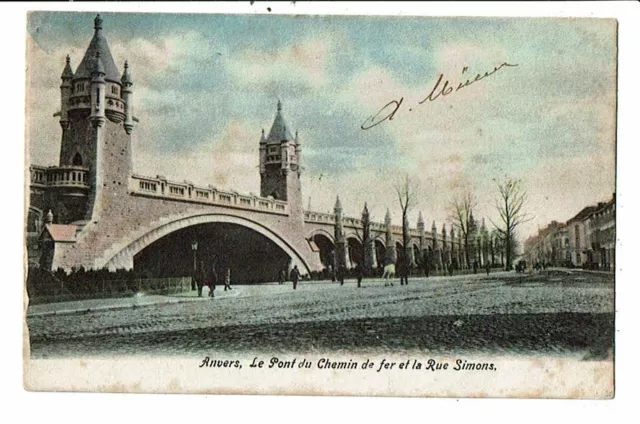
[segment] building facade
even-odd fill
[[[615,192],[611,200],[583,208],[580,212],[563,224],[553,221],[546,227],[525,241],[525,255],[530,264],[538,263],[553,266],[563,266],[612,271],[615,269]]]

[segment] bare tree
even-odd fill
[[[462,236],[464,247],[466,263],[471,265],[470,256],[471,247],[469,243],[473,241],[473,234],[475,230],[475,222],[473,218],[473,211],[477,206],[477,202],[475,196],[470,191],[461,196],[454,199],[450,206],[450,219],[453,223],[454,226]]]
[[[495,228],[498,232],[504,244],[506,269],[511,270],[514,248],[516,246],[515,231],[517,226],[534,218],[523,210],[527,198],[527,194],[522,185],[522,180],[509,178],[502,183],[498,183],[499,195],[496,199],[496,208],[500,216],[500,220],[497,224],[491,221]]]
[[[399,203],[402,211],[402,224],[403,241],[404,255],[405,261],[408,257],[408,249],[411,249],[408,218],[409,211],[417,205],[417,195],[419,188],[418,184],[410,179],[408,175],[406,175],[397,181],[394,187],[398,196]]]

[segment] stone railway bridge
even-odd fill
[[[218,226],[224,230],[241,228],[256,236],[255,243],[278,252],[290,268],[296,264],[303,274],[343,265],[350,268],[360,263],[366,269],[393,262],[400,256],[406,257],[411,264],[418,265],[427,257],[435,268],[452,263],[462,268],[467,267],[462,254],[460,237],[444,228],[438,233],[434,223],[428,232],[421,215],[416,227],[410,230],[410,239],[404,244],[401,227],[392,225],[388,211],[384,223],[372,222],[365,237],[362,218],[343,217],[339,198],[332,214],[303,210],[300,182],[302,151],[298,134],[293,135],[285,122],[280,101],[270,133],[263,132],[259,142],[261,191],[260,196],[220,190],[212,186],[200,187],[188,182],[171,181],[162,176],[148,177],[132,174],[131,134],[136,120],[132,109],[133,80],[126,60],[123,74],[119,73],[103,33],[102,20],[98,14],[94,22],[94,33],[83,59],[74,73],[68,56],[61,78],[61,110],[53,115],[59,117],[62,133],[59,165],[48,167],[30,166],[30,201],[26,225],[30,265],[54,269],[132,269],[145,250],[163,240],[170,240],[169,247],[178,242],[170,237],[178,234],[206,243],[208,226]],[[170,263],[172,251],[156,255],[154,261]],[[238,245],[253,244],[251,240],[235,240]],[[272,258],[262,257],[261,262],[269,262]],[[244,266],[240,258],[234,266]],[[248,256],[260,256],[259,250]]]

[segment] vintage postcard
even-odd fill
[[[116,13],[32,11],[27,15],[27,36],[24,384],[27,390],[108,392],[611,399],[614,395],[614,278],[616,267],[616,147],[617,23],[616,19],[234,14]]]

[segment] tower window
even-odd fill
[[[82,159],[80,154],[78,153],[77,152],[73,158],[72,164],[75,166],[82,166]]]

